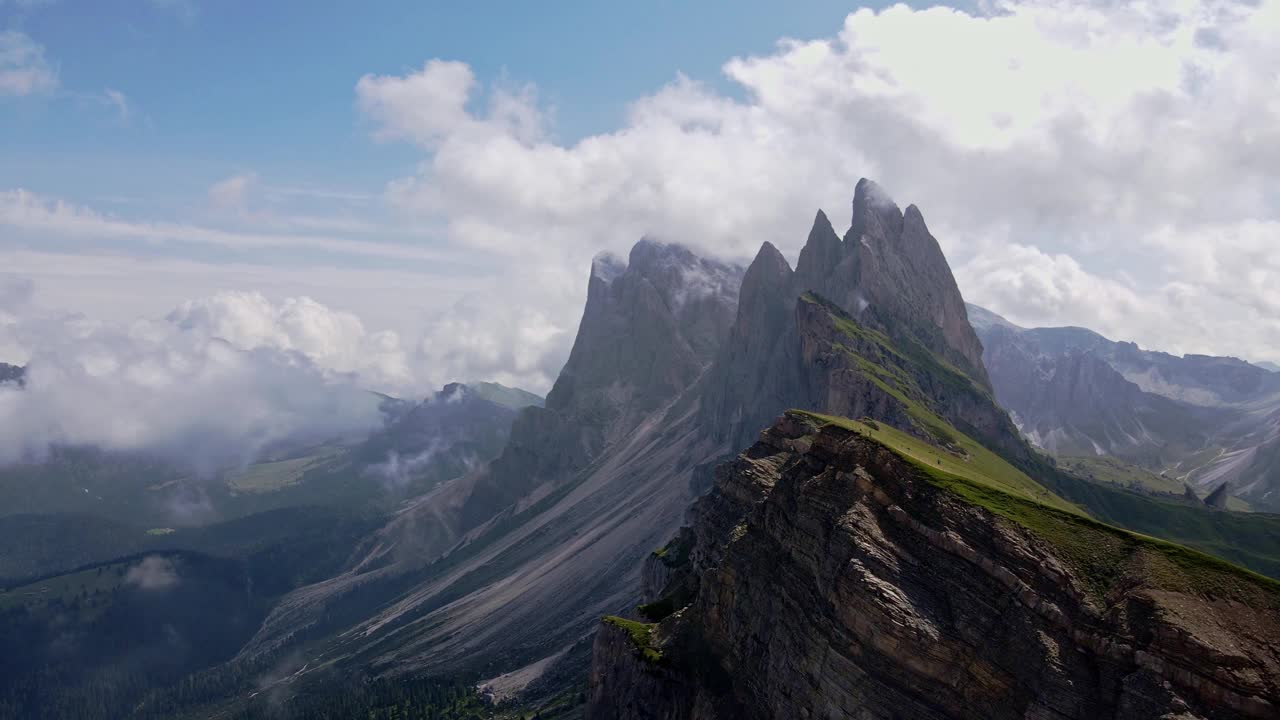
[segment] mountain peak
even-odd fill
[[[603,251],[594,256],[592,260],[590,277],[599,279],[608,285],[626,270],[627,264],[621,257],[609,251]]]
[[[981,339],[984,333],[994,328],[1006,328],[1014,333],[1021,332],[1025,329],[1013,323],[1002,316],[988,309],[967,302],[965,306],[970,323]]]
[[[762,245],[755,258],[749,267],[747,271],[758,266],[769,267],[778,270],[784,269],[789,272],[791,268],[783,255],[772,243],[765,241]]]
[[[856,184],[854,202],[855,206],[862,203],[886,207],[891,206],[897,210],[896,203],[883,187],[871,179],[863,177]]]
[[[866,178],[862,178],[857,183],[852,204],[852,221],[849,233],[845,237],[846,242],[858,241],[864,236],[886,241],[896,237],[900,234],[904,215],[892,198],[880,185]]]

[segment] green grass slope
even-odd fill
[[[964,374],[916,343],[902,349],[887,336],[862,326],[837,307],[811,292],[800,300],[827,310],[838,335],[830,342],[865,379],[898,402],[910,421],[910,427],[893,428],[882,422],[860,425],[859,431],[891,447],[914,462],[961,480],[969,487],[980,488],[1071,515],[1194,548],[1271,577],[1280,579],[1280,515],[1216,512],[1174,498],[1164,499],[1084,478],[1032,449],[1019,435],[991,396]],[[1002,421],[975,440],[976,427],[958,427],[941,416],[941,406],[963,406]],[[839,420],[821,416],[812,416],[823,423]]]
[[[1081,576],[1099,600],[1120,583],[1139,580],[1149,588],[1225,596],[1255,606],[1263,605],[1280,607],[1280,582],[1204,553],[1180,545],[1099,522],[1074,507],[1054,500],[1046,501],[1026,484],[1031,481],[1026,475],[999,459],[958,457],[907,434],[872,421],[858,421],[802,411],[790,412],[816,426],[833,425],[870,439],[887,448],[917,469],[922,479],[1027,530],[1049,543],[1058,555]]]

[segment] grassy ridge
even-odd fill
[[[908,340],[896,345],[888,336],[860,325],[839,308],[813,293],[806,293],[801,300],[826,310],[838,335],[832,339],[832,349],[842,353],[865,379],[895,400],[914,427],[894,429],[881,422],[865,426],[861,431],[917,461],[974,483],[1043,505],[1191,547],[1241,565],[1274,578],[1280,578],[1280,516],[1271,515],[1213,512],[1175,498],[1161,499],[1102,482],[1091,481],[1063,469],[1022,442],[1010,422],[1005,430],[1008,436],[983,434],[976,428],[957,429],[934,409],[957,399],[974,408],[985,406],[999,413],[993,397],[965,375],[918,344]],[[1000,455],[988,449],[987,440],[1000,449]],[[978,432],[982,441],[976,440],[969,432]]]
[[[851,429],[877,440],[920,465],[1002,491],[1023,499],[1043,504],[1072,514],[1085,515],[1081,509],[1050,492],[1030,477],[970,438],[951,428],[949,434],[960,453],[950,452],[885,424],[871,421],[855,422],[840,418],[812,413],[805,413],[810,417]],[[932,416],[940,424],[942,419]]]
[[[647,662],[657,664],[663,660],[663,655],[653,644],[653,635],[654,625],[631,620],[615,616],[608,616],[602,619],[605,624],[617,627],[626,632],[641,658]]]
[[[1080,575],[1099,598],[1123,579],[1138,576],[1150,587],[1185,592],[1226,596],[1253,605],[1266,604],[1280,606],[1280,582],[1178,544],[1118,528],[1090,518],[1074,506],[1063,507],[1028,496],[1024,483],[1031,480],[999,459],[995,462],[938,461],[945,450],[933,448],[916,438],[878,423],[863,422],[802,411],[792,411],[793,415],[805,418],[818,426],[829,425],[840,427],[879,443],[916,468],[923,479],[1028,530],[1050,543],[1060,557]]]
[[[1116,458],[1108,456],[1082,457],[1069,456],[1058,458],[1061,466],[1083,477],[1123,487],[1128,487],[1151,492],[1182,496],[1184,489],[1182,481],[1156,474]]]

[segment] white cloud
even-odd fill
[[[246,209],[250,190],[257,182],[257,175],[251,171],[234,175],[218,182],[211,186],[208,193],[210,203],[216,208],[224,210],[244,211]]]
[[[133,116],[133,110],[128,98],[123,92],[112,88],[108,88],[103,91],[102,96],[106,104],[116,112],[118,120],[123,123],[128,123]]]
[[[34,283],[29,278],[0,272],[0,314],[16,312],[27,305],[34,293]]]
[[[125,583],[136,586],[144,590],[158,590],[170,588],[178,584],[180,579],[173,562],[167,558],[160,556],[149,556],[144,558],[136,565],[130,567],[125,576]]]
[[[55,445],[91,445],[111,450],[157,453],[202,474],[253,460],[265,448],[279,442],[321,440],[374,428],[380,421],[376,397],[367,391],[371,385],[403,379],[408,371],[395,334],[366,333],[357,319],[303,298],[274,305],[255,295],[231,293],[183,305],[164,320],[139,320],[126,324],[101,323],[84,318],[28,309],[15,321],[0,324],[0,347],[25,347],[26,388],[0,389],[0,462],[39,457]]]
[[[427,321],[425,335],[418,348],[422,364],[437,377],[461,380],[490,380],[543,393],[550,388],[567,357],[573,326],[568,327],[544,308],[565,305],[565,299],[543,296],[535,303],[521,304],[493,301],[510,290],[496,287],[488,294],[470,294]],[[560,284],[569,282],[566,278],[556,277],[550,281]],[[526,288],[525,294],[531,296],[536,292]]]
[[[403,76],[364,76],[356,86],[357,103],[383,139],[409,141],[425,151],[419,174],[389,183],[388,198],[406,213],[441,223],[452,246],[489,254],[506,278],[485,301],[496,307],[540,314],[548,328],[543,361],[530,361],[505,325],[476,322],[437,343],[458,365],[534,367],[561,356],[577,320],[589,258],[600,249],[623,250],[646,232],[740,260],[768,239],[795,257],[815,207],[844,210],[858,176],[876,177],[902,201],[919,204],[960,272],[963,290],[1002,313],[1039,322],[1087,321],[1112,335],[1152,346],[1276,358],[1274,324],[1262,311],[1273,306],[1280,273],[1254,250],[1275,244],[1280,210],[1280,32],[1280,1],[1134,3],[1035,1],[986,3],[978,14],[944,7],[855,11],[832,39],[783,41],[772,54],[729,60],[723,71],[742,91],[738,100],[683,77],[633,103],[624,126],[565,145],[552,140],[532,92],[485,91],[466,64],[433,60]],[[565,283],[554,288],[523,280],[532,275]]]
[[[58,78],[56,69],[50,66],[45,57],[43,46],[32,40],[29,36],[17,31],[0,31],[0,96],[25,96],[50,92],[58,87]]]
[[[151,243],[186,243],[234,249],[275,248],[336,253],[358,256],[405,260],[432,261],[448,260],[457,257],[452,253],[432,250],[416,245],[354,240],[318,235],[228,230],[185,223],[134,221],[110,216],[60,199],[50,198],[22,189],[0,191],[0,225],[23,230],[80,238],[145,241]]]
[[[274,304],[258,292],[223,292],[207,298],[185,302],[166,317],[168,321],[184,331],[195,333],[210,339],[222,339],[239,348],[268,348],[301,354],[318,367],[335,372],[353,374],[363,386],[384,391],[398,391],[408,388],[418,389],[410,361],[397,333],[391,331],[367,332],[361,320],[352,313],[334,310],[308,297],[290,298]]]

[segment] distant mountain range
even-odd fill
[[[1230,493],[1263,510],[1280,511],[1280,374],[1235,358],[1189,355],[1182,357],[1142,349],[1132,342],[1115,342],[1085,328],[1021,328],[987,310],[970,305],[969,313],[984,345],[984,359],[999,402],[1010,411],[1024,434],[1036,445],[1061,456],[1116,456],[1188,485],[1204,497],[1225,483]]]
[[[88,513],[113,522],[147,528],[203,525],[274,509],[310,505],[393,504],[497,457],[504,446],[519,408],[539,405],[543,399],[531,393],[490,382],[473,385],[452,384],[426,400],[415,402],[386,398],[382,404],[387,425],[367,437],[335,438],[321,443],[289,444],[272,448],[252,465],[228,468],[214,477],[194,477],[171,462],[137,451],[105,451],[91,447],[55,447],[43,460],[0,466],[0,517],[22,514]],[[0,562],[0,578],[6,575]]]

